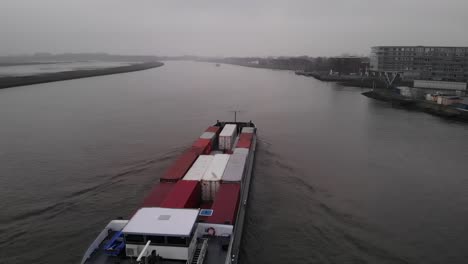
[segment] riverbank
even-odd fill
[[[328,82],[335,82],[339,84],[344,86],[348,86],[364,88],[387,88],[386,83],[382,79],[375,77],[371,77],[355,75],[329,75],[328,73],[320,72],[310,72],[296,71],[295,74],[314,78],[321,81]],[[399,80],[397,84],[399,86],[405,86],[412,87],[413,85],[412,81],[405,81]]]
[[[43,74],[24,76],[0,77],[0,89],[7,88],[51,82],[75,79],[92,77],[106,75],[116,74],[128,72],[139,71],[159,67],[165,65],[160,62],[145,62],[143,63],[133,64],[131,65],[107,68],[96,69],[88,70],[77,70]]]
[[[442,105],[431,101],[423,100],[410,99],[399,95],[393,94],[389,91],[384,90],[378,91],[372,90],[361,94],[372,99],[373,99],[390,103],[393,105],[401,107],[408,109],[420,111],[446,118],[450,118],[455,119],[462,121],[468,122],[468,111],[464,110],[448,105]]]
[[[19,66],[32,65],[55,64],[58,62],[0,62],[0,67],[9,66]]]
[[[200,60],[198,61],[217,63],[227,64],[240,66],[254,68],[258,68],[276,70],[281,70],[294,71],[296,75],[299,75],[308,77],[312,77],[318,80],[326,82],[335,82],[341,85],[345,86],[365,88],[387,88],[387,84],[381,79],[376,77],[372,77],[356,75],[329,75],[329,71],[312,71],[310,72],[301,70],[297,70],[286,65],[262,64],[221,60]],[[397,85],[401,86],[405,86],[412,87],[413,83],[410,81],[405,81],[399,80]]]

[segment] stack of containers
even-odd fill
[[[236,148],[230,158],[224,172],[222,177],[222,181],[223,183],[228,182],[241,182],[246,168],[246,163],[249,152],[248,149],[242,148]]]
[[[207,132],[214,133],[215,135],[213,140],[212,141],[212,149],[216,149],[218,146],[218,137],[221,131],[221,127],[217,126],[210,126],[204,131]]]
[[[175,183],[167,182],[166,183],[162,182],[156,184],[148,195],[143,202],[142,207],[160,207],[165,198],[171,191],[174,187],[176,185]]]
[[[211,139],[199,138],[193,143],[192,148],[195,150],[197,150],[204,154],[208,154],[211,152],[212,148],[212,141]]]
[[[233,154],[242,154],[240,153],[248,155],[249,153],[249,149],[243,148],[235,148],[233,152]]]
[[[200,139],[209,140],[211,149],[212,149],[216,146],[215,143],[216,135],[217,137],[216,133],[212,132],[204,132],[200,137]]]
[[[236,146],[238,148],[245,148],[250,149],[252,143],[253,135],[252,133],[241,133],[239,137],[239,139]]]
[[[187,180],[200,181],[202,180],[204,174],[211,164],[214,158],[214,156],[208,155],[200,155],[198,158],[189,170],[185,175],[183,179],[183,180]]]
[[[226,150],[230,151],[233,147],[237,132],[237,125],[231,124],[226,124],[221,132],[219,136],[219,149],[222,150]]]
[[[212,126],[208,127],[205,131],[206,132],[212,132],[216,134],[220,134],[219,133],[221,129],[219,126]]]
[[[202,201],[212,201],[214,198],[219,188],[220,182],[222,178],[225,169],[231,155],[225,154],[215,154],[212,162],[204,174],[202,178]]]
[[[255,128],[253,127],[243,127],[241,133],[253,133],[255,132]]]
[[[176,182],[184,177],[184,176],[198,157],[202,153],[201,149],[193,148],[184,152],[169,168],[160,179],[161,182]]]
[[[201,193],[200,182],[196,181],[182,180],[177,182],[161,204],[161,207],[168,208],[200,208],[200,195]]]
[[[215,200],[211,208],[213,211],[213,215],[206,217],[204,221],[208,223],[219,224],[223,224],[234,225],[236,218],[239,205],[240,193],[240,184],[234,183],[223,183],[219,188],[219,190]]]
[[[239,140],[236,146],[238,148],[245,148],[250,149],[253,140],[253,136],[255,132],[255,128],[253,127],[243,127],[241,133],[239,137]]]

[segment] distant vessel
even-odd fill
[[[216,67],[220,67],[220,64],[216,64]]]
[[[256,141],[256,128],[252,122],[218,122],[214,126],[210,126],[169,168],[155,185],[138,210],[127,220],[112,220],[101,232],[84,254],[81,263],[143,263],[154,249],[161,259],[159,263],[216,264],[238,263],[239,251],[255,155]]]

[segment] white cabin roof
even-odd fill
[[[192,230],[198,216],[199,209],[174,209],[154,207],[154,208],[140,208],[124,228],[122,233],[129,234],[141,234],[156,235],[179,236],[190,236]]]
[[[226,124],[220,134],[220,136],[231,136],[236,133],[235,132],[237,127],[237,125],[231,124]]]

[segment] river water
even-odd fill
[[[289,72],[192,62],[167,62],[163,67],[137,72],[36,85],[0,90],[0,235],[0,263],[77,263],[89,244],[109,220],[120,216],[128,217],[137,207],[168,165],[208,126],[216,121],[233,119],[230,110],[241,109],[237,119],[254,121],[259,130],[259,145],[241,252],[241,263],[465,263],[468,258],[468,125],[446,120],[423,113],[392,108],[388,105],[360,96],[361,90],[318,81]]]

